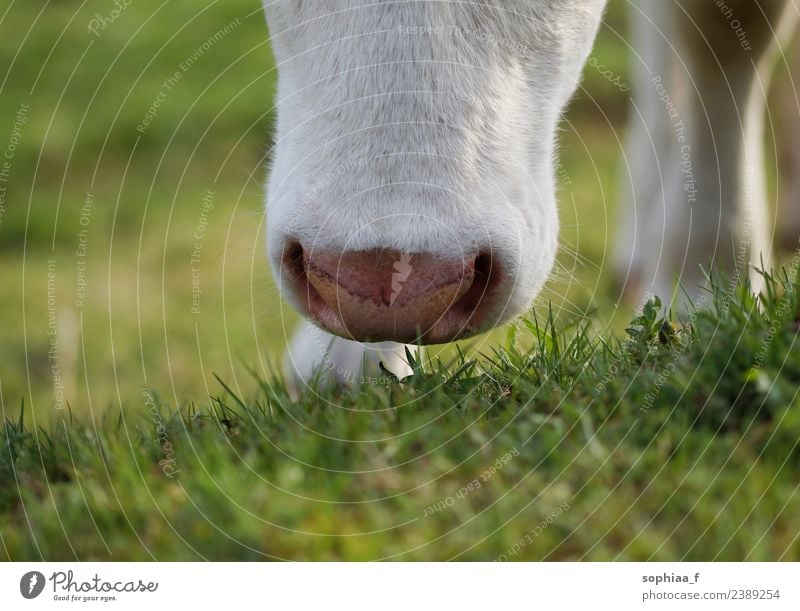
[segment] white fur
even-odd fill
[[[392,374],[400,378],[406,377],[412,373],[405,354],[405,347],[389,342],[367,344],[350,341],[332,335],[305,321],[296,333],[289,347],[284,364],[284,373],[289,383],[290,390],[297,396],[318,373],[322,385],[331,382],[341,385],[349,385],[374,382],[385,383],[389,381],[392,375],[380,370],[379,362]],[[418,356],[417,347],[409,347],[413,355]]]
[[[496,325],[525,312],[551,271],[557,247],[558,225],[553,174],[555,130],[562,110],[575,88],[598,27],[605,0],[489,0],[481,3],[332,0],[319,1],[281,0],[264,4],[279,72],[277,138],[267,199],[268,247],[273,267],[282,287],[280,261],[288,240],[297,240],[309,249],[367,250],[384,248],[454,257],[489,250],[514,283],[500,308],[491,314]],[[288,359],[301,378],[308,376],[308,363],[323,363],[327,342],[311,342],[305,337],[294,342]],[[356,371],[362,360],[362,350],[351,350],[343,368]]]

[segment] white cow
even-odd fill
[[[307,380],[320,366],[340,383],[358,379],[363,366],[381,361],[398,375],[407,372],[403,342],[440,343],[470,336],[509,321],[527,310],[551,271],[559,240],[554,176],[555,136],[561,114],[576,88],[601,20],[606,0],[485,0],[481,2],[430,0],[277,0],[264,3],[279,72],[276,148],[267,195],[268,249],[281,292],[309,320],[291,343],[287,361],[289,373]],[[689,287],[703,283],[697,269],[711,259],[734,268],[736,251],[744,246],[746,263],[768,253],[762,164],[763,89],[780,39],[798,14],[795,0],[644,0],[633,6],[637,109],[630,138],[629,174],[631,187],[616,259],[618,272],[638,290],[671,294],[674,273]]]

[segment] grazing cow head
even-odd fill
[[[264,3],[279,71],[277,135],[267,201],[269,255],[283,295],[304,314],[332,333],[355,340],[440,343],[466,337],[508,321],[527,309],[549,275],[556,254],[558,226],[553,168],[555,131],[563,108],[575,89],[597,29],[605,0],[485,0],[481,2],[362,0],[278,0]]]

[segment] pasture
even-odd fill
[[[3,558],[14,560],[353,559],[699,559],[799,560],[800,372],[797,266],[789,251],[760,309],[744,287],[720,278],[705,312],[668,315],[652,303],[633,314],[613,286],[608,261],[615,232],[619,166],[628,93],[624,2],[613,2],[579,93],[562,125],[558,172],[562,243],[558,271],[527,320],[453,347],[431,350],[409,380],[372,379],[351,390],[311,389],[296,400],[289,397],[275,370],[298,316],[281,304],[267,268],[263,231],[264,184],[270,151],[276,73],[258,0],[132,2],[11,2],[0,20],[0,155],[0,265],[5,285],[0,303],[0,415],[5,423],[0,462],[0,537]],[[769,190],[778,190],[773,166]]]
[[[461,357],[451,364],[417,363],[414,376],[401,382],[369,380],[349,392],[309,391],[294,403],[279,384],[260,381],[260,392],[245,398],[223,385],[207,406],[190,405],[176,412],[162,397],[147,393],[147,409],[112,411],[90,417],[63,418],[49,432],[32,428],[24,409],[4,425],[5,447],[0,459],[0,532],[5,556],[14,560],[266,560],[759,560],[799,560],[800,368],[800,285],[789,282],[796,269],[770,280],[762,312],[745,288],[713,291],[713,307],[676,322],[663,319],[653,301],[631,323],[623,341],[605,341],[591,333],[591,320],[579,319],[558,330],[550,318],[526,321],[483,363]],[[534,349],[518,349],[522,339],[531,340]]]

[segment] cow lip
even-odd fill
[[[377,332],[358,334],[357,338],[338,313],[322,300],[320,304],[309,314],[314,321],[326,330],[333,334],[350,340],[362,342],[377,342],[388,341],[409,344],[431,345],[447,343],[466,338],[480,332],[472,326],[472,320],[467,320],[466,324],[460,321],[453,312],[448,311],[433,325],[422,333],[418,331],[414,333],[404,332],[383,333]]]
[[[354,333],[339,313],[327,303],[311,282],[307,278],[302,289],[306,298],[303,309],[308,316],[324,329],[335,335],[350,340],[364,342],[374,342],[389,341],[401,343],[431,345],[447,343],[467,338],[480,332],[476,327],[474,312],[466,318],[456,312],[463,306],[460,301],[454,304],[429,328],[421,332],[419,328],[414,332],[400,332],[382,333],[378,332]]]
[[[387,332],[373,330],[355,333],[359,329],[351,329],[336,310],[330,306],[309,277],[307,262],[304,258],[302,247],[296,244],[289,247],[284,257],[284,268],[294,289],[295,301],[305,315],[325,330],[335,335],[352,341],[367,342],[378,342],[387,341],[410,344],[431,345],[453,342],[473,336],[483,331],[486,311],[493,309],[485,307],[484,300],[494,302],[498,287],[504,280],[499,273],[490,273],[492,265],[491,256],[487,256],[485,262],[479,263],[483,255],[479,255],[472,284],[467,290],[460,292],[448,309],[423,331],[418,324],[414,332],[409,330],[408,315],[401,326],[406,328]]]

